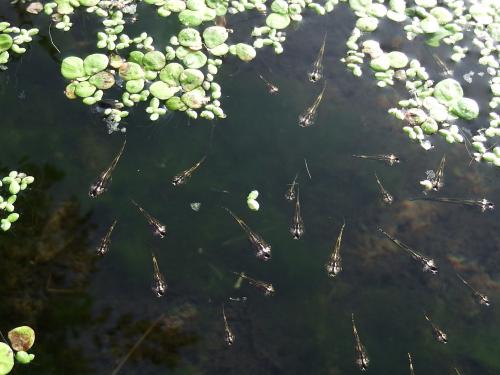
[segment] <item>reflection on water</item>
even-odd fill
[[[2,135],[2,164],[4,168],[23,170],[37,178],[31,190],[16,202],[22,215],[15,228],[0,238],[1,329],[22,324],[32,325],[37,333],[35,362],[15,371],[37,374],[110,374],[159,316],[163,318],[130,355],[119,372],[125,374],[357,374],[351,318],[354,312],[357,328],[370,359],[370,374],[407,374],[409,351],[417,374],[449,374],[455,366],[465,374],[497,374],[500,370],[496,349],[499,343],[500,315],[495,303],[499,296],[500,242],[498,235],[499,211],[480,212],[472,207],[406,200],[422,195],[420,182],[426,171],[436,167],[446,152],[445,184],[439,195],[500,201],[498,173],[484,165],[470,165],[465,150],[442,143],[426,154],[407,141],[385,110],[400,98],[396,89],[381,94],[369,80],[351,78],[338,59],[344,52],[343,41],[351,30],[351,17],[341,9],[332,17],[319,17],[290,33],[286,52],[278,58],[265,50],[252,65],[228,60],[221,73],[227,119],[211,124],[205,121],[190,122],[181,114],[152,126],[139,113],[127,123],[127,146],[106,193],[94,200],[87,197],[89,185],[115,156],[123,142],[122,134],[110,136],[97,115],[63,97],[59,67],[47,58],[54,52],[45,43],[33,45],[30,52],[1,75]],[[323,59],[323,76],[329,82],[313,128],[297,127],[297,118],[321,89],[306,80],[311,61],[316,57],[326,29],[329,41]],[[273,247],[273,259],[266,263],[257,259],[245,235],[222,207],[228,207]],[[439,276],[424,274],[416,263],[377,231],[378,226],[415,249],[437,261]],[[296,206],[283,197],[297,173],[300,190],[301,216],[308,233],[298,240],[291,239],[289,227]],[[94,45],[79,42],[94,25],[83,16],[73,33],[57,36],[65,51],[91,52]],[[153,237],[130,200],[139,202],[169,229],[165,239]],[[330,279],[325,268],[344,220],[346,225],[342,235],[342,273]],[[152,251],[169,286],[164,298],[157,299],[150,291]],[[273,284],[277,293],[269,298],[247,284],[235,290],[236,271]],[[189,182],[173,188],[171,179],[207,152],[207,158]],[[114,219],[118,220],[108,254],[99,258],[95,250]],[[380,162],[352,159],[352,155],[388,155],[394,152],[402,161],[392,167]],[[447,345],[435,343],[423,310],[450,336]],[[455,273],[492,299],[491,308],[480,306]],[[224,340],[225,328],[221,313],[222,302],[236,341],[229,349]],[[248,211],[245,199],[250,190],[259,190],[260,211]],[[394,199],[392,205],[383,204],[374,173]],[[258,74],[279,88],[279,95],[271,95]],[[420,59],[431,58],[427,52],[416,49],[411,54]],[[192,202],[201,203],[197,212],[189,208]]]

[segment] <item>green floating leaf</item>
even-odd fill
[[[13,40],[11,36],[7,34],[0,34],[0,53],[6,51],[10,49],[13,43]]]
[[[227,54],[229,51],[229,46],[225,43],[222,44],[209,50],[212,55],[217,56],[222,56],[227,55]]]
[[[436,7],[430,10],[430,14],[435,17],[440,25],[445,25],[449,23],[453,20],[453,14],[447,9],[443,7]]]
[[[197,109],[201,108],[204,104],[206,104],[207,99],[206,96],[205,91],[202,87],[198,87],[195,89],[187,92],[182,95],[181,99],[188,107],[193,109]]]
[[[15,356],[16,361],[20,363],[21,364],[27,364],[31,362],[31,359],[30,354],[24,351],[18,351]]]
[[[190,28],[186,28],[182,30],[181,30],[178,35],[178,40],[181,45],[185,47],[187,47],[193,50],[198,50],[202,48],[202,40],[200,34],[197,29]]]
[[[378,25],[378,19],[374,17],[362,17],[357,20],[356,25],[357,28],[364,32],[372,32],[377,29]]]
[[[180,83],[184,91],[190,91],[198,87],[202,84],[204,79],[204,75],[201,71],[194,69],[186,69],[182,71],[179,77]]]
[[[179,0],[166,0],[164,7],[166,7],[169,11],[178,13],[186,9],[186,5],[185,1]]]
[[[27,326],[21,326],[15,328],[8,332],[8,337],[10,342],[13,349],[17,351],[26,351],[30,349],[33,345],[35,341],[35,331],[31,327]]]
[[[477,118],[479,114],[479,107],[476,101],[469,98],[463,97],[452,103],[451,108],[451,112],[456,115],[463,119],[467,120],[471,120]]]
[[[85,77],[84,62],[80,57],[71,56],[63,59],[61,66],[61,73],[65,79],[75,79]]]
[[[204,20],[204,16],[203,12],[190,10],[191,9],[187,9],[182,11],[179,13],[179,21],[183,24],[187,26],[199,26]]]
[[[135,94],[139,93],[143,90],[145,82],[144,79],[140,79],[136,80],[131,80],[127,81],[125,87],[127,92],[132,93],[130,94]]]
[[[179,86],[180,84],[179,78],[181,73],[183,72],[184,68],[181,64],[177,63],[168,63],[165,68],[160,71],[159,78],[170,86]]]
[[[387,54],[390,60],[390,64],[391,68],[398,69],[400,69],[405,68],[409,61],[408,57],[404,53],[397,51],[392,51]]]
[[[271,10],[275,13],[285,15],[289,14],[288,13],[288,5],[287,1],[281,0],[275,0],[271,5]]]
[[[90,77],[89,82],[90,83],[98,88],[97,89],[103,90],[111,88],[115,83],[115,80],[114,75],[109,72],[105,71],[102,71]]]
[[[371,60],[370,65],[371,68],[376,71],[385,71],[391,68],[391,60],[388,55],[388,54],[384,53],[378,57]]]
[[[437,100],[446,105],[448,105],[457,100],[463,97],[463,90],[459,82],[453,79],[449,78],[441,81],[436,84],[433,95]]]
[[[0,342],[0,375],[4,375],[10,373],[14,365],[14,355],[12,349],[6,344],[2,342]]]
[[[205,54],[204,53],[200,51],[195,51],[197,52],[192,52],[186,55],[182,60],[184,65],[189,68],[198,69],[202,67],[206,64],[207,60],[207,58]]]
[[[75,94],[79,97],[84,98],[91,96],[95,93],[97,87],[93,85],[87,81],[82,81],[84,82],[79,82],[76,86],[75,90]]]
[[[185,103],[179,97],[175,96],[170,98],[166,101],[166,105],[168,109],[174,111],[178,110],[179,111],[183,111],[187,110],[187,107]]]
[[[97,6],[95,5],[99,4],[100,0],[79,0],[80,5],[87,7]]]
[[[274,29],[283,29],[287,27],[290,23],[290,17],[286,14],[284,14],[272,13],[267,16],[266,21],[267,26],[268,26]]]
[[[205,1],[203,0],[187,0],[186,3],[187,8],[194,11],[202,10],[206,7],[205,5]]]
[[[372,4],[372,0],[349,0],[349,5],[353,10],[358,11],[362,11],[366,8],[368,7]]]
[[[144,53],[140,51],[131,51],[129,55],[128,61],[131,62],[138,63],[136,64],[142,65],[143,60],[144,56]],[[121,67],[121,64],[120,65]]]
[[[440,26],[439,23],[435,17],[431,15],[430,15],[420,21],[420,26],[425,33],[435,33],[440,30]]]
[[[119,69],[119,73],[122,78],[126,81],[131,80],[143,79],[145,74],[142,68],[139,64],[132,62],[128,62],[123,64],[122,64],[120,68]]]
[[[442,27],[438,30],[438,31],[430,35],[428,39],[427,39],[425,43],[430,46],[433,47],[437,47],[440,45],[440,41],[444,38],[449,36],[453,34],[452,32]]]
[[[151,85],[149,89],[152,95],[161,100],[166,100],[170,98],[175,95],[179,90],[180,92],[180,87],[170,87],[169,85],[162,81],[156,81]]]
[[[228,32],[225,27],[217,26],[213,26],[206,28],[203,32],[203,39],[207,48],[212,49],[224,43],[228,38]]]
[[[251,46],[247,44],[242,43],[238,43],[235,47],[235,52],[238,57],[243,61],[247,62],[253,60],[256,56],[256,50]]]
[[[89,76],[97,73],[102,71],[106,69],[109,63],[109,59],[106,55],[102,54],[91,54],[85,58],[83,64],[85,75]]]
[[[166,63],[166,59],[164,54],[158,51],[151,51],[147,53],[143,56],[142,62],[143,66],[148,70],[155,71],[159,71],[164,67]]]
[[[247,200],[253,199],[254,200],[258,198],[259,194],[260,193],[256,190],[254,190],[250,192],[247,197]]]

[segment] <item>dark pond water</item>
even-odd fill
[[[447,154],[446,183],[441,196],[484,198],[500,203],[499,172],[478,163],[470,165],[465,148],[438,141],[429,153],[409,142],[400,130],[401,124],[385,113],[403,94],[394,89],[379,90],[370,78],[355,79],[343,67],[344,42],[353,26],[353,15],[343,6],[325,18],[311,16],[289,33],[283,56],[265,50],[249,65],[228,57],[219,76],[227,119],[218,122],[190,121],[181,114],[152,123],[137,109],[127,121],[127,145],[108,192],[95,200],[87,196],[89,185],[109,163],[122,144],[125,134],[109,134],[97,115],[80,103],[65,99],[58,65],[64,56],[94,52],[96,20],[86,14],[74,18],[75,28],[69,33],[54,32],[54,39],[63,53],[59,56],[47,40],[47,19],[24,16],[2,1],[0,15],[18,24],[33,23],[42,29],[40,40],[0,75],[1,168],[21,170],[35,176],[36,182],[18,201],[21,218],[9,232],[0,236],[0,329],[4,332],[17,325],[29,324],[37,331],[36,360],[27,367],[15,366],[15,374],[109,374],[149,326],[164,314],[163,318],[121,368],[120,374],[357,374],[350,314],[355,312],[358,331],[371,359],[369,374],[408,374],[407,352],[412,352],[416,374],[450,374],[456,366],[464,374],[500,374],[499,252],[498,211],[483,214],[474,208],[405,200],[422,194],[419,182]],[[297,118],[321,90],[321,84],[308,83],[306,74],[328,29],[324,71],[328,84],[315,126],[306,129],[298,127]],[[272,245],[273,259],[265,263],[256,259],[240,228],[222,207],[229,207]],[[294,207],[283,198],[286,188],[298,171],[305,232],[303,239],[293,240],[288,231]],[[423,273],[420,266],[376,231],[380,227],[439,262],[439,276]],[[174,22],[164,22],[142,5],[138,22],[130,28],[137,31],[147,26],[164,40],[176,31]],[[324,268],[344,218],[346,223],[342,247],[344,270],[336,279],[329,279]],[[234,270],[275,284],[276,296],[266,297],[246,284],[234,290]],[[133,198],[167,226],[168,234],[164,239],[155,238],[131,202]],[[169,284],[167,295],[159,300],[150,291],[153,251]],[[206,153],[207,159],[187,185],[175,188],[169,183],[174,175],[192,165]],[[393,152],[403,159],[393,168],[378,162],[353,159],[352,153],[376,154]],[[492,308],[480,307],[454,273],[458,272],[492,299]],[[109,254],[99,259],[94,251],[114,218],[118,220]],[[423,315],[424,311],[450,336],[447,346],[436,342]],[[237,338],[232,348],[225,347],[221,305],[224,301],[228,320]],[[439,74],[427,48],[403,47],[409,54],[428,62],[430,74]],[[396,200],[389,208],[380,201],[374,171]],[[253,189],[259,190],[260,211],[254,213],[246,207],[246,195]],[[388,24],[382,37],[387,48],[402,44]],[[262,74],[280,87],[280,95],[270,96],[257,74]],[[198,213],[189,208],[191,202],[202,202]],[[246,302],[230,302],[229,297],[247,297]],[[253,23],[240,17],[242,29]],[[486,92],[486,86],[478,86],[474,92]],[[312,179],[303,167],[306,158]]]

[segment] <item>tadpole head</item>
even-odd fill
[[[268,244],[268,246],[262,247],[257,253],[257,258],[262,260],[267,261],[271,259],[271,248]]]

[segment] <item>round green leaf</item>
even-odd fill
[[[178,63],[168,63],[165,68],[160,71],[159,78],[170,86],[178,86],[180,85],[179,78],[180,74],[182,73],[184,69],[182,65]]]
[[[364,32],[371,32],[377,29],[378,25],[378,19],[374,17],[362,17],[357,20],[356,25],[357,28]]]
[[[183,24],[187,26],[198,26],[203,22],[204,18],[203,12],[190,10],[191,9],[187,9],[182,11],[179,13],[179,21]]]
[[[287,27],[290,23],[290,17],[287,15],[280,14],[276,13],[272,13],[267,16],[266,21],[267,26],[268,26],[274,29],[283,29]]]
[[[202,42],[200,34],[196,29],[190,28],[185,28],[179,32],[178,37],[179,43],[183,46],[187,47],[194,50],[198,50],[202,48]]]
[[[166,63],[166,59],[164,54],[158,51],[151,51],[147,53],[143,56],[142,62],[143,66],[148,70],[156,71],[160,71],[165,65]]]
[[[438,126],[437,122],[434,119],[429,117],[420,125],[425,134],[433,134],[437,132],[439,127]]]
[[[210,53],[214,55],[215,56],[222,56],[226,55],[229,51],[229,46],[225,43],[224,43],[220,45],[211,49],[210,48]]]
[[[77,82],[72,82],[66,86],[65,90],[65,94],[68,99],[76,99],[77,95],[76,97],[75,91],[77,84]]]
[[[136,63],[132,62],[128,62],[123,64],[122,65],[119,69],[119,73],[120,75],[125,81],[132,80],[140,79],[144,78],[144,72],[140,65]]]
[[[392,51],[387,54],[390,60],[390,64],[391,68],[397,69],[401,69],[405,67],[408,64],[409,60],[407,56],[403,53],[398,51]]]
[[[152,95],[161,100],[166,100],[170,98],[176,94],[180,89],[179,87],[171,87],[164,82],[162,81],[156,81],[151,85],[149,89]]]
[[[449,23],[453,20],[453,16],[451,12],[447,9],[443,7],[436,7],[430,10],[430,14],[435,17],[440,25],[445,25]]]
[[[144,57],[144,53],[140,51],[131,51],[129,55],[128,61],[131,62],[138,63],[136,64],[142,65],[142,62]],[[121,64],[120,65],[121,67]]]
[[[176,57],[180,60],[181,60],[191,52],[191,49],[187,48],[183,46],[180,46],[176,49],[175,54],[176,52]]]
[[[478,3],[480,4],[474,4],[470,6],[469,11],[469,12],[477,23],[484,25],[487,25],[493,22],[493,17],[488,13],[490,13],[490,9],[486,6],[482,4]]]
[[[187,0],[186,4],[188,9],[195,11],[202,10],[205,8],[205,1],[203,0]]]
[[[86,75],[89,76],[97,73],[106,69],[109,63],[109,59],[106,55],[102,54],[91,54],[85,58],[83,64]]]
[[[256,50],[251,46],[247,44],[242,43],[238,43],[235,47],[236,54],[242,61],[246,61],[246,62],[250,61],[256,57]]]
[[[127,81],[125,87],[127,92],[134,94],[140,93],[143,90],[145,82],[144,79],[140,79],[136,80],[131,80]]]
[[[200,51],[195,51],[197,52],[192,52],[185,56],[182,61],[184,65],[188,68],[198,69],[202,67],[206,64],[207,60],[207,58],[205,54],[204,53]]]
[[[281,0],[275,0],[271,5],[271,10],[275,13],[284,15],[288,14],[288,5],[287,1]]]
[[[94,94],[96,90],[96,87],[88,82],[89,81],[82,81],[84,82],[80,82],[76,85],[75,92],[76,95],[82,98],[85,98],[90,96]]]
[[[179,0],[166,0],[165,5],[164,5],[169,11],[178,13],[186,9],[186,5],[185,1]]]
[[[89,82],[97,88],[101,90],[107,89],[111,88],[115,83],[115,80],[114,75],[106,71],[102,71],[90,77]]]
[[[8,337],[10,342],[13,349],[17,351],[26,351],[30,349],[33,345],[35,341],[35,331],[31,327],[27,326],[21,326],[15,328],[8,332]]]
[[[463,90],[459,82],[453,79],[449,78],[438,82],[435,86],[434,92],[433,94],[435,98],[443,104],[448,105],[452,102],[457,100],[463,97]]]
[[[420,26],[425,33],[434,33],[441,29],[438,21],[434,16],[430,15],[420,21]]]
[[[176,96],[173,96],[166,101],[166,105],[168,109],[173,111],[177,110],[181,111],[185,111],[187,108],[186,104],[180,98]]]
[[[7,34],[0,34],[0,53],[6,51],[10,49],[13,43],[13,40],[11,36]]]
[[[201,85],[204,79],[204,75],[201,71],[194,69],[186,69],[182,71],[179,77],[180,82],[182,87],[184,91],[190,91]]]
[[[466,120],[471,120],[475,118],[479,115],[479,107],[476,101],[469,98],[463,97],[451,104],[451,112],[456,115]]]
[[[218,46],[222,44],[227,40],[228,36],[228,32],[225,27],[217,26],[213,26],[206,28],[203,32],[203,39],[207,48],[211,49]]]
[[[100,1],[101,0],[79,0],[80,5],[88,7],[96,6]]]
[[[62,61],[61,68],[61,73],[65,79],[75,79],[85,77],[84,62],[80,57],[71,56],[66,58]]]
[[[349,0],[349,5],[353,10],[358,11],[362,11],[366,8],[372,4],[372,0]]]
[[[199,87],[195,89],[185,93],[182,95],[181,99],[188,107],[193,109],[197,109],[201,108],[205,103],[206,105],[207,98],[205,94],[205,90],[202,89],[204,88]]]
[[[370,65],[371,68],[376,71],[385,71],[391,68],[391,61],[388,55],[389,54],[384,53],[378,57],[371,60]]]
[[[20,351],[16,353],[15,357],[16,361],[20,363],[21,364],[27,364],[31,362],[31,360],[30,356],[27,352],[23,351]]]
[[[4,375],[10,373],[14,365],[14,355],[12,349],[6,344],[2,342],[0,342],[0,375]]]

